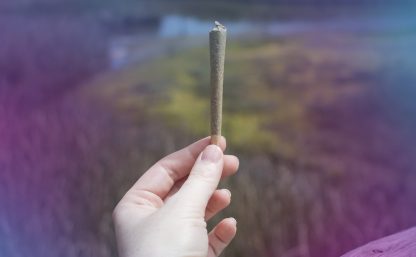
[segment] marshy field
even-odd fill
[[[369,241],[415,225],[416,197],[416,140],[415,65],[416,21],[409,10],[382,7],[371,11],[357,7],[295,8],[261,5],[247,6],[226,4],[222,9],[211,4],[203,11],[190,4],[175,5],[174,9],[169,4],[135,5],[135,12],[129,12],[127,7],[117,9],[112,5],[99,8],[93,3],[89,5],[6,5],[1,7],[0,28],[0,255],[9,257],[84,256],[116,256],[111,214],[115,204],[149,166],[165,155],[209,134],[209,66],[207,36],[213,18],[222,20],[229,30],[225,67],[223,132],[228,144],[227,152],[240,156],[240,172],[220,185],[232,191],[232,203],[220,217],[235,216],[238,222],[237,237],[223,255],[229,257],[311,257],[338,256]]]

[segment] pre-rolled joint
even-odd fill
[[[219,135],[211,135],[211,144],[219,146],[220,144],[221,136]]]
[[[226,27],[217,21],[214,22],[215,25],[213,29],[211,30],[214,31],[226,31]]]
[[[224,65],[225,54],[226,38],[226,31],[225,27],[218,22],[215,22],[215,26],[209,34],[210,50],[210,57],[211,79],[211,144],[219,145],[221,137],[222,115],[223,89]]]

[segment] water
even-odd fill
[[[297,34],[314,32],[327,33],[333,32],[358,33],[392,33],[410,30],[416,28],[416,20],[413,16],[407,15],[402,16],[398,15],[391,16],[372,17],[338,18],[331,18],[322,20],[300,20],[284,21],[276,20],[262,21],[240,20],[230,20],[220,21],[227,26],[229,38],[250,37],[282,37]],[[206,43],[207,33],[213,28],[213,21],[206,20],[188,16],[176,15],[161,16],[160,25],[152,30],[148,30],[146,33],[132,34],[114,37],[111,41],[109,48],[109,52],[111,67],[115,69],[119,69],[129,64],[154,57],[164,52],[163,49],[167,46],[163,43],[169,42],[171,44],[177,40],[192,42],[185,45],[188,47]],[[177,44],[172,44],[174,49],[178,48]]]

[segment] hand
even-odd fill
[[[120,257],[217,257],[236,235],[236,222],[234,218],[223,219],[208,235],[206,227],[206,221],[230,204],[231,193],[227,189],[216,190],[221,177],[232,175],[237,171],[239,162],[237,157],[223,154],[226,145],[224,137],[220,142],[220,146],[209,145],[210,138],[205,138],[193,144],[160,160],[145,173],[126,194],[115,208],[113,216]]]

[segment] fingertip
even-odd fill
[[[233,168],[236,170],[238,170],[239,166],[239,158],[237,156],[233,155],[228,155],[230,159],[230,161],[233,165]]]
[[[209,256],[219,256],[224,249],[224,248],[228,246],[231,241],[232,241],[236,234],[236,227],[237,221],[233,218],[226,218],[221,221],[214,229],[214,230],[209,233],[209,242],[210,248],[209,252],[210,252]]]
[[[222,151],[225,151],[227,143],[226,142],[226,138],[223,136],[221,136],[219,141],[218,146],[220,147]]]
[[[236,156],[232,155],[224,155],[224,167],[222,177],[227,177],[236,173],[239,167],[239,160]]]
[[[231,217],[224,219],[224,222],[228,223],[230,226],[236,228],[237,226],[237,222],[235,218],[234,217]]]
[[[231,202],[231,192],[227,189],[217,189],[213,194],[210,199],[208,203],[206,208],[205,219],[208,220],[210,219],[222,210],[228,206]]]
[[[220,222],[215,230],[215,233],[217,236],[218,237],[225,242],[229,242],[233,239],[236,234],[237,228],[237,222],[235,218],[231,217],[230,218],[226,218],[224,219]]]
[[[220,192],[228,198],[231,198],[231,194],[230,190],[226,189],[220,189]]]
[[[223,203],[223,207],[224,207],[228,206],[231,202],[231,194],[230,190],[226,189],[220,189],[216,191],[219,191],[221,195],[220,198]]]

